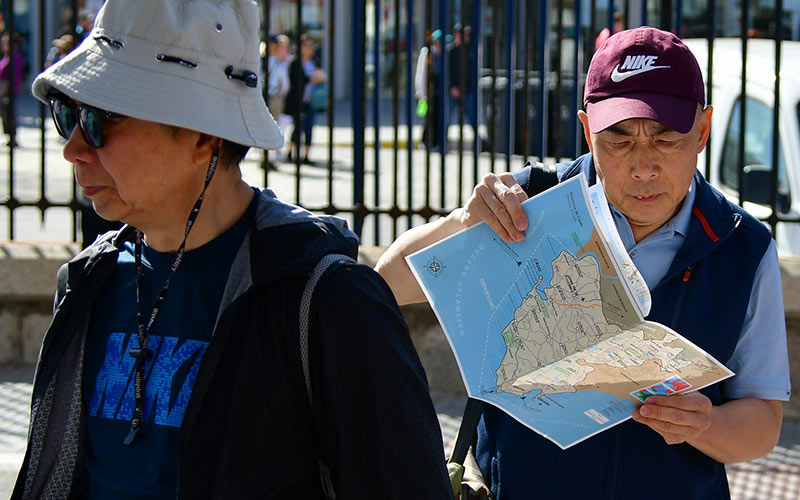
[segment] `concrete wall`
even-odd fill
[[[38,357],[42,337],[51,320],[54,293],[56,285],[56,273],[60,265],[74,256],[81,248],[77,245],[36,243],[32,244],[12,242],[0,244],[0,363],[16,364],[21,363],[35,363]]]
[[[0,244],[0,364],[36,363],[42,336],[49,323],[58,266],[79,252],[78,245],[48,244],[30,244],[13,242]],[[465,393],[458,368],[447,341],[429,305],[418,304],[403,307],[403,313],[409,325],[413,340],[426,369],[431,389],[440,392]],[[781,259],[782,282],[788,335],[788,344],[792,379],[794,383],[792,399],[783,409],[787,418],[800,418],[800,259]],[[361,247],[359,260],[372,267],[384,249],[371,247]]]

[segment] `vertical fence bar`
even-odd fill
[[[356,1],[352,3],[353,41],[351,54],[353,67],[352,72],[354,77],[353,94],[351,105],[353,125],[354,129],[353,156],[354,160],[353,173],[354,232],[360,237],[363,226],[364,194],[364,176],[365,142],[364,138],[365,120],[365,108],[364,104],[365,90],[365,49],[366,29],[365,8],[363,2]]]
[[[538,105],[539,131],[539,141],[540,139],[538,154],[540,161],[544,162],[547,156],[548,120],[547,85],[549,66],[549,43],[547,34],[549,23],[549,0],[543,0],[539,3],[540,7],[539,34],[539,86]]]
[[[740,125],[738,151],[738,185],[739,195],[738,204],[742,206],[744,201],[743,194],[743,177],[744,163],[746,116],[746,102],[747,104],[746,81],[747,53],[748,45],[749,7],[749,0],[742,0],[741,26],[741,76],[740,99]]]
[[[328,77],[328,104],[327,108],[328,138],[327,192],[328,206],[327,211],[330,215],[336,213],[335,205],[333,197],[333,152],[334,142],[335,90],[334,85],[336,73],[335,54],[335,43],[336,23],[335,18],[336,8],[336,4],[335,0],[328,0],[329,11],[328,12],[328,69],[327,73]]]
[[[271,3],[269,0],[261,2],[264,32],[268,39],[271,29]],[[261,64],[264,69],[265,81],[261,83],[264,87],[264,95],[268,95],[270,73],[269,62],[269,42],[268,40],[266,53],[261,58]],[[264,150],[261,164],[263,171],[264,178],[263,182],[265,187],[269,185],[268,181],[270,168],[269,155],[268,151]],[[276,121],[280,119],[279,116],[274,116]]]
[[[647,10],[648,6],[648,0],[642,0],[642,12],[641,25],[644,26],[648,24],[648,14]]]
[[[515,0],[506,0],[506,22],[504,23],[505,35],[505,56],[506,78],[506,86],[504,100],[504,107],[506,111],[506,116],[504,126],[505,139],[504,144],[504,150],[506,158],[506,170],[511,170],[511,159],[513,152],[514,124],[513,91],[514,91],[515,79],[512,55],[513,51],[513,45]]]
[[[465,106],[467,105],[466,98],[467,53],[464,24],[465,18],[465,0],[461,0],[461,12],[459,13],[460,31],[460,43],[458,53],[458,84],[459,94],[457,102],[458,114],[458,182],[456,183],[457,189],[457,205],[461,207],[462,201],[464,162],[464,116]]]
[[[431,204],[431,149],[432,149],[435,124],[434,115],[436,111],[436,106],[440,105],[441,97],[437,98],[433,92],[433,69],[435,58],[434,50],[436,43],[433,39],[433,33],[432,4],[431,0],[426,0],[425,5],[425,11],[426,41],[429,46],[428,55],[425,64],[427,78],[425,82],[426,90],[426,97],[428,100],[428,110],[425,116],[425,123],[423,135],[425,136],[425,203],[424,208],[426,212],[430,210]],[[430,220],[426,215],[425,220]]]
[[[597,0],[590,0],[590,23],[589,38],[594,40],[597,35],[597,11],[596,13],[597,5]],[[591,49],[593,53],[594,47],[592,44]]]
[[[411,229],[413,222],[413,186],[412,182],[413,172],[413,145],[414,141],[413,132],[413,108],[414,98],[413,80],[416,76],[412,71],[412,60],[414,35],[413,12],[414,0],[406,0],[407,17],[406,34],[406,53],[407,57],[406,66],[407,75],[406,84],[407,103],[406,110],[407,132],[407,220],[407,228]]]
[[[299,91],[295,93],[295,105],[293,135],[297,139],[296,150],[292,153],[296,155],[294,159],[295,165],[295,203],[301,204],[300,196],[301,162],[302,161],[300,152],[302,148],[301,141],[303,140],[302,133],[297,131],[302,130],[303,102],[303,91]],[[299,62],[302,55],[302,36],[303,32],[302,19],[302,0],[296,0],[296,60]],[[297,72],[303,72],[302,63]],[[290,81],[296,75],[290,74]],[[303,81],[301,77],[298,81]]]
[[[73,240],[77,241],[77,222],[81,216],[80,206],[77,201],[78,184],[74,174],[71,176],[72,192],[72,196],[73,200],[72,203],[74,227],[73,228]],[[77,0],[70,0],[71,8],[71,22],[70,31],[73,36],[73,39],[76,46],[79,42],[77,35],[78,11],[78,4]]]
[[[481,58],[480,56],[483,52],[481,44],[482,36],[482,0],[473,0],[473,16],[471,42],[472,59],[473,63],[470,70],[470,76],[473,87],[473,95],[471,96],[473,100],[472,108],[474,112],[473,118],[474,138],[472,146],[473,156],[473,177],[472,187],[478,184],[480,140],[479,127],[482,108],[482,100],[480,96],[481,92],[478,69],[481,65]]]
[[[558,59],[554,62],[556,83],[554,106],[554,113],[555,123],[551,130],[555,134],[554,141],[554,148],[553,154],[558,162],[563,155],[563,148],[561,116],[561,96],[563,89],[562,79],[563,75],[561,64],[563,45],[563,16],[564,4],[563,0],[557,0],[557,34],[556,38]]]
[[[530,66],[531,38],[530,34],[532,30],[525,28],[523,23],[522,33],[524,33],[523,58],[523,85],[522,106],[524,115],[522,135],[523,143],[523,152],[524,162],[527,162],[531,154],[531,140],[532,136],[531,129],[531,122],[529,110],[530,102]],[[527,19],[528,10],[527,7],[527,2],[522,2],[520,8],[520,19]]]
[[[441,50],[437,62],[439,69],[439,80],[438,85],[439,89],[440,101],[438,109],[438,119],[437,128],[439,140],[440,154],[440,207],[444,208],[446,204],[445,196],[446,176],[445,162],[448,149],[447,125],[448,119],[450,101],[447,65],[448,56],[446,35],[448,30],[448,2],[444,1],[439,1],[439,28],[441,31],[441,37],[440,42]]]
[[[394,134],[393,149],[393,178],[392,185],[393,193],[391,210],[394,214],[392,217],[392,240],[396,239],[398,234],[398,228],[397,224],[399,215],[397,214],[398,200],[399,156],[399,83],[400,64],[399,60],[400,56],[400,0],[394,0],[394,30],[393,63],[393,72],[395,76],[392,86],[392,111]],[[406,73],[406,79],[409,80],[411,73]],[[375,244],[380,244],[377,240]],[[410,43],[407,39],[406,44]],[[410,133],[408,139],[410,142]]]
[[[40,184],[41,188],[40,195],[40,213],[42,224],[45,219],[45,211],[48,205],[46,195],[46,187],[47,183],[45,155],[45,112],[44,105],[41,101],[37,101],[37,107],[40,126],[40,149],[41,153],[40,160]],[[36,69],[40,72],[44,70],[44,64],[48,46],[45,35],[45,21],[44,2],[40,1],[38,9],[38,42],[40,49],[39,54],[40,66]],[[73,222],[73,231],[75,230],[75,226]]]
[[[583,52],[581,48],[583,40],[581,30],[581,16],[582,4],[581,0],[575,0],[575,12],[574,16],[575,22],[575,43],[573,71],[573,86],[571,100],[573,107],[570,119],[570,123],[572,151],[572,157],[576,158],[580,155],[581,147],[581,135],[579,132],[580,125],[577,118],[577,110],[582,109],[582,102],[580,88],[581,81],[580,77],[583,67]]]
[[[381,0],[374,0],[374,14],[373,67],[373,106],[374,144],[373,148],[374,158],[374,164],[373,168],[374,176],[374,191],[373,195],[374,207],[377,209],[380,205],[380,120],[381,69],[380,64],[381,52],[380,47],[382,30],[380,29],[381,17]],[[374,236],[375,240],[374,244],[378,245],[380,223],[379,216],[375,213],[374,220]]]
[[[683,37],[684,35],[682,28],[683,16],[682,17],[683,9],[683,0],[675,0],[675,12],[674,31],[679,37]]]
[[[713,103],[713,53],[715,34],[716,10],[716,0],[709,0],[709,29],[707,35],[707,58],[706,85],[707,85],[706,104]],[[705,150],[705,176],[707,180],[711,181],[711,160],[712,138],[710,133]]]
[[[14,48],[15,16],[14,11],[15,1],[11,0],[8,4],[7,26],[10,37],[9,41],[11,49],[10,55],[9,74],[9,108],[6,112],[13,117],[15,112],[14,105],[14,82],[15,78],[14,71],[15,54]],[[8,169],[9,195],[8,203],[9,215],[9,237],[12,241],[15,237],[14,210],[19,206],[19,202],[15,199],[14,192],[15,165],[14,161],[15,157],[15,148],[9,143]]]
[[[781,47],[783,35],[783,0],[776,0],[775,13],[775,25],[776,29],[775,40],[775,73],[774,90],[771,157],[771,162],[772,166],[770,184],[770,199],[771,213],[768,219],[771,229],[772,235],[776,234],[778,215],[777,192],[778,188],[779,160],[779,123],[781,71]]]
[[[498,50],[498,10],[499,0],[490,0],[492,7],[492,52],[491,75],[490,107],[491,111],[489,122],[490,158],[490,171],[495,173],[495,159],[497,148],[496,120],[497,116],[497,72]]]

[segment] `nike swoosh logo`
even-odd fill
[[[668,68],[672,66],[654,66],[623,72],[619,72],[619,64],[613,68],[611,76],[611,80],[616,83],[622,82],[626,79],[636,75],[641,74],[652,70]]]

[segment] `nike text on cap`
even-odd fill
[[[598,133],[615,124],[627,119],[640,118],[652,119],[680,133],[688,133],[693,126],[697,104],[705,107],[705,89],[700,68],[694,56],[685,44],[674,34],[646,26],[617,33],[610,37],[598,50],[593,57],[587,75],[584,94],[584,104],[588,117],[590,132]]]

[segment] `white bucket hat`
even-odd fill
[[[81,44],[67,56],[38,76],[33,83],[33,95],[46,103],[49,94],[55,91],[92,106],[127,116],[203,132],[239,144],[267,149],[279,148],[283,143],[282,133],[264,103],[258,78],[258,15],[256,2],[249,0],[107,0],[99,12],[93,30]]]

